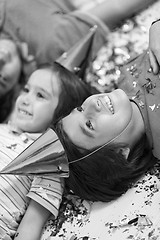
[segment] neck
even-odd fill
[[[131,125],[127,133],[126,131],[126,134],[128,134],[128,140],[130,148],[132,148],[136,143],[142,136],[145,132],[145,128],[144,123],[141,112],[140,111],[137,105],[133,102],[131,102],[131,103],[133,110],[133,116],[131,121]]]

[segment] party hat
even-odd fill
[[[64,149],[58,137],[54,131],[50,128],[36,140],[19,155],[9,164],[3,169],[0,172],[0,174],[4,174],[25,175],[42,175],[51,174],[56,177],[68,177],[69,175],[69,170],[67,157],[65,153]]]
[[[96,33],[97,26],[96,25],[91,28],[90,29],[88,33],[79,41],[67,52],[64,52],[61,57],[60,57],[55,61],[57,62],[64,66],[64,67],[78,75],[80,78],[84,80],[85,79],[86,71],[86,70],[91,62],[92,58],[92,47],[95,33]]]

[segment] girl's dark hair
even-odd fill
[[[127,191],[131,185],[135,183],[138,179],[141,176],[152,166],[153,166],[156,160],[152,155],[146,135],[142,135],[144,136],[139,140],[134,148],[130,153],[127,160],[117,149],[123,147],[127,147],[126,145],[113,143],[102,148],[95,153],[86,158],[81,160],[74,163],[69,164],[70,173],[69,178],[66,179],[66,188],[73,191],[77,195],[84,199],[92,201],[99,201],[108,202],[117,198]],[[58,123],[55,129],[66,151],[68,157],[68,161],[71,162],[91,152],[92,151],[86,151],[82,154],[78,149],[69,139],[66,134],[63,130],[61,123]]]
[[[54,72],[56,72],[59,78],[61,86],[61,91],[57,108],[55,110],[53,120],[53,125],[62,118],[66,116],[76,107],[82,104],[85,99],[93,93],[92,89],[90,85],[84,82],[76,75],[64,67],[60,64],[56,62],[52,62],[52,68]]]

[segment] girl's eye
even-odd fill
[[[93,126],[90,120],[89,119],[86,123],[86,125],[89,129],[94,130]]]
[[[83,112],[83,110],[82,106],[78,106],[80,107],[77,107],[77,111],[82,112]]]
[[[37,92],[37,97],[40,98],[45,98],[44,95],[39,92],[38,94]]]

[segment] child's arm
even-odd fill
[[[50,215],[51,213],[45,208],[38,203],[33,200],[31,200],[29,205],[23,218],[19,226],[16,234],[14,239],[17,240],[39,240],[41,235],[42,229],[46,221]]]
[[[154,21],[150,28],[149,33],[149,51],[150,63],[153,70],[154,74],[157,74],[159,72],[160,60],[160,20],[159,20],[155,22]]]
[[[119,24],[124,20],[127,18],[131,17],[136,14],[143,10],[156,1],[154,0],[136,0],[132,1],[128,0],[111,0],[113,1],[107,0],[97,0],[98,4],[91,8],[86,10],[87,12],[92,14],[96,16],[106,23],[109,28],[111,29],[117,26],[117,24]]]

